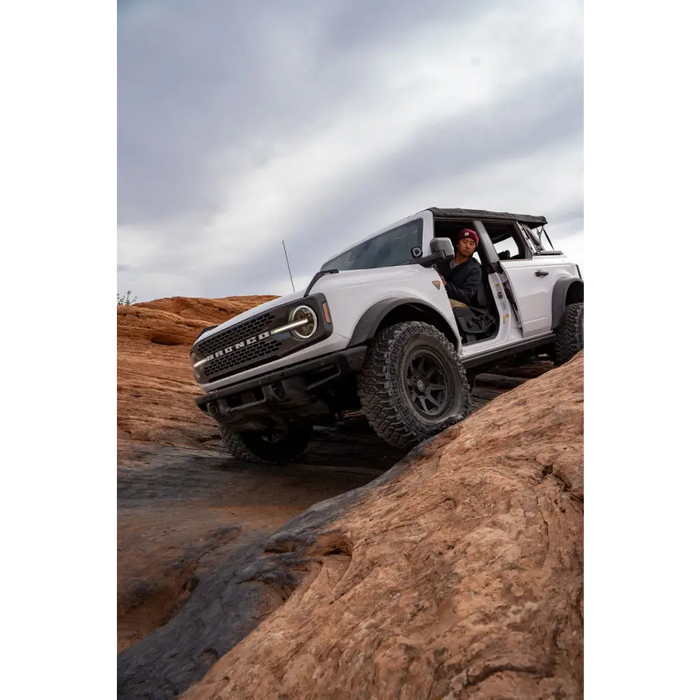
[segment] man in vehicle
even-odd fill
[[[473,256],[479,241],[478,233],[470,229],[464,229],[457,234],[455,256],[449,263],[441,263],[438,268],[452,307],[461,308],[472,306],[476,301],[482,276],[482,271],[479,263]]]

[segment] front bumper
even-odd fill
[[[299,420],[329,413],[328,405],[323,399],[323,393],[342,377],[356,373],[362,368],[367,350],[366,346],[358,346],[316,358],[236,384],[212,391],[194,399],[199,407],[219,422],[231,424],[242,430],[251,430],[282,427]]]

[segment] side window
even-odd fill
[[[541,235],[534,232],[527,226],[523,224],[520,224],[521,229],[523,230],[524,236],[525,241],[531,253],[535,254],[539,251],[535,244],[529,236],[536,238],[540,241],[540,249],[542,248],[541,241]]]
[[[324,264],[321,269],[326,270],[335,268],[342,270],[372,269],[402,265],[413,261],[412,249],[417,248],[422,249],[423,219],[417,219],[378,235],[363,242]]]
[[[498,242],[494,243],[494,247],[498,255],[500,260],[515,259],[522,257],[519,249],[514,237],[506,238]]]
[[[508,223],[492,223],[484,222],[484,225],[489,235],[500,260],[525,259],[532,257],[532,253],[526,244],[521,233],[514,224]]]

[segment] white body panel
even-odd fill
[[[435,270],[417,265],[409,265],[398,267],[348,271],[324,276],[314,285],[312,293],[321,292],[326,296],[333,324],[333,335],[292,355],[211,383],[201,384],[203,389],[210,391],[297,363],[346,348],[359,320],[365,312],[376,303],[393,298],[402,298],[429,306],[439,313],[449,323],[458,339],[459,333],[446,292],[441,283],[439,290],[432,282],[440,282],[440,277]],[[202,339],[265,311],[270,308],[301,299],[304,292],[298,292],[253,308],[218,326],[215,330],[201,336]]]
[[[447,295],[441,283],[439,290],[432,282],[440,282],[440,275],[433,268],[424,268],[419,265],[409,265],[397,267],[363,270],[347,271],[325,276],[318,281],[313,291],[319,291],[326,295],[331,313],[334,329],[350,338],[360,318],[370,307],[379,302],[394,298],[400,298],[421,303],[437,311],[449,324],[458,338],[459,334]]]
[[[503,260],[501,264],[513,291],[520,315],[522,326],[522,337],[531,338],[550,332],[552,325],[552,294],[555,283],[563,277],[579,277],[576,268],[564,255],[559,256],[537,256],[533,259],[515,260]]]

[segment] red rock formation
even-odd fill
[[[274,296],[251,296],[216,299],[205,299],[176,297],[117,307],[118,370],[117,375],[118,409],[118,438],[196,446],[213,439],[217,448],[220,444],[217,426],[195,406],[194,397],[202,392],[193,379],[188,350],[203,328],[219,324],[248,309],[275,298]]]
[[[190,685],[186,698],[536,698],[582,696],[582,354],[567,365],[498,396],[518,383],[515,371],[480,376],[477,385],[478,406],[495,399],[464,422],[414,451],[411,459],[361,488],[341,494],[370,480],[391,462],[366,435],[321,434],[303,463],[279,474],[234,462],[223,451],[216,425],[193,404],[199,390],[191,374],[188,352],[199,331],[274,297],[176,298],[118,307],[118,429],[120,440],[119,594],[120,618],[120,697],[174,697]],[[534,365],[522,371],[523,380],[549,368]],[[273,534],[268,534],[298,513],[297,517]],[[218,622],[202,628],[202,619]],[[307,505],[331,497],[308,510]]]
[[[277,594],[277,608],[181,697],[191,700],[280,698],[407,698],[416,699],[451,698],[582,698],[583,354],[569,363],[507,393],[429,443],[407,468],[382,484],[368,487],[362,498],[345,509],[301,551],[300,583],[286,601]]]

